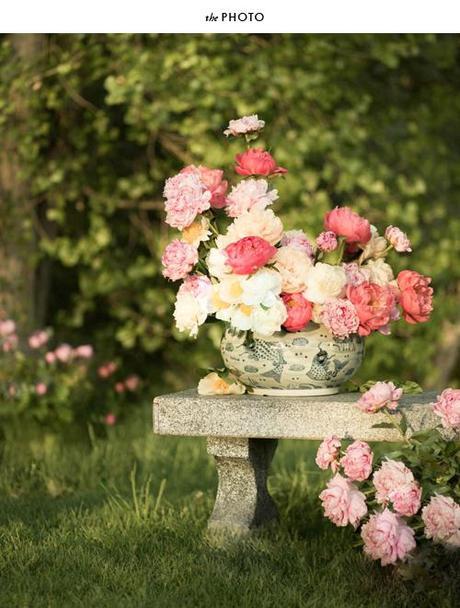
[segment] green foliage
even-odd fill
[[[456,125],[460,111],[459,37],[427,35],[275,35],[53,35],[46,38],[43,50],[26,59],[18,55],[10,38],[4,38],[0,48],[0,137],[19,159],[20,175],[35,217],[20,229],[39,236],[42,263],[53,259],[47,317],[65,336],[85,333],[102,353],[121,355],[129,369],[144,370],[154,390],[177,388],[196,381],[201,369],[218,364],[219,326],[203,328],[197,343],[188,341],[174,329],[171,316],[174,288],[160,276],[160,255],[169,237],[163,219],[162,186],[165,179],[190,162],[229,169],[238,144],[222,145],[222,131],[231,117],[256,112],[267,122],[265,136],[273,144],[277,161],[290,170],[286,179],[278,183],[281,198],[276,207],[288,228],[296,227],[318,232],[324,212],[339,203],[347,203],[379,225],[396,224],[409,234],[415,248],[409,266],[432,277],[437,296],[432,323],[415,327],[398,326],[392,338],[374,335],[367,342],[368,351],[361,379],[384,376],[434,385],[445,382],[458,383],[457,349],[448,338],[458,323],[460,217],[458,211],[460,145]],[[3,193],[4,204],[15,207],[14,193]]]

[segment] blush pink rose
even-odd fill
[[[285,232],[281,240],[281,247],[291,247],[300,250],[304,252],[309,256],[312,261],[315,257],[313,247],[305,233],[301,230],[290,230]]]
[[[375,383],[370,389],[363,394],[356,404],[358,408],[367,413],[373,413],[385,407],[391,410],[395,410],[397,408],[399,400],[402,396],[404,390],[396,387],[393,382],[384,382],[380,381]]]
[[[213,169],[203,166],[190,165],[182,169],[181,173],[186,174],[193,174],[197,175],[206,188],[210,191],[211,195],[210,202],[211,207],[216,208],[223,208],[226,204],[226,194],[229,182],[223,179],[224,175],[223,170],[217,169]]]
[[[343,527],[350,524],[356,529],[360,521],[367,513],[367,506],[365,500],[365,496],[354,484],[337,473],[328,483],[326,489],[321,492],[319,496],[323,506],[325,516],[333,522],[336,526]]]
[[[42,382],[35,384],[35,391],[38,396],[43,396],[47,393],[48,389],[46,384]]]
[[[126,378],[126,379],[124,383],[127,390],[131,391],[132,392],[136,391],[139,387],[140,383],[140,378],[136,375],[131,375]]]
[[[38,349],[47,343],[49,338],[48,333],[44,330],[40,330],[33,333],[28,339],[28,343],[30,348],[34,349]]]
[[[417,546],[414,537],[415,533],[399,516],[386,509],[380,513],[376,513],[372,515],[367,523],[363,525],[361,535],[364,542],[364,552],[374,560],[380,560],[382,566],[396,563],[399,560],[405,560],[410,553]]]
[[[335,233],[331,231],[325,231],[319,234],[316,239],[316,243],[319,249],[325,252],[330,252],[335,250],[338,245],[338,241]]]
[[[337,235],[345,238],[347,244],[352,245],[358,244],[365,245],[371,238],[371,230],[369,222],[347,207],[338,207],[325,214],[324,223],[325,231],[331,231]]]
[[[453,547],[460,547],[460,505],[453,500],[452,498],[435,494],[427,505],[422,510],[422,517],[425,527],[425,536],[432,539],[436,542],[444,543]]]
[[[161,260],[163,267],[163,276],[173,281],[185,278],[192,269],[194,265],[198,262],[198,253],[196,247],[178,239],[176,239],[167,245]]]
[[[332,435],[325,438],[320,445],[317,452],[315,461],[318,467],[323,470],[327,470],[330,466],[334,473],[338,470],[339,466],[338,458],[340,453],[341,441],[336,435]]]
[[[50,351],[45,354],[45,359],[46,363],[51,364],[53,364],[56,360],[56,356],[54,352]]]
[[[114,387],[115,391],[120,394],[125,392],[126,388],[124,383],[122,382],[117,382]]]
[[[234,273],[242,275],[251,274],[266,264],[275,254],[277,249],[263,238],[255,236],[248,236],[228,245],[225,249],[227,259],[226,263],[231,267]]]
[[[99,376],[100,377],[104,379],[105,379],[111,376],[117,370],[118,366],[115,362],[111,361],[100,366],[97,371]]]
[[[444,428],[460,429],[460,389],[447,388],[438,396],[433,408],[434,411],[441,419],[442,424]]]
[[[390,499],[390,494],[410,484],[414,483],[415,480],[411,471],[403,462],[387,459],[382,464],[379,470],[376,471],[373,476],[373,483],[376,490],[376,500],[381,504],[387,504]]]
[[[344,455],[339,463],[343,468],[345,475],[350,479],[356,481],[363,481],[368,478],[372,471],[373,454],[371,448],[366,442],[360,441],[354,441],[346,450]]]
[[[72,358],[74,353],[73,354],[73,350],[70,345],[64,343],[57,347],[54,352],[55,355],[57,360],[61,362],[65,363],[69,362]]]
[[[392,503],[394,510],[399,514],[409,517],[415,515],[420,508],[421,504],[422,489],[417,482],[413,482],[404,485],[389,493],[389,499]]]
[[[320,322],[335,336],[339,338],[345,338],[352,334],[357,332],[359,327],[359,319],[355,307],[349,300],[338,298],[334,298],[325,302],[319,315]]]
[[[300,331],[306,327],[312,318],[313,305],[300,293],[283,293],[281,296],[285,305],[288,317],[283,324],[283,326],[287,331],[292,332]]]
[[[94,352],[93,346],[89,345],[79,345],[74,351],[74,355],[77,357],[85,359],[89,359],[93,356]]]
[[[358,333],[362,336],[367,336],[372,332],[382,328],[385,329],[394,316],[395,298],[394,290],[389,286],[382,286],[372,283],[365,282],[356,286],[348,285],[347,290],[347,296],[354,306],[359,318],[359,326]]]
[[[236,161],[235,170],[239,175],[247,176],[256,175],[266,176],[273,175],[278,175],[287,173],[287,169],[278,166],[275,160],[270,153],[260,148],[251,148],[246,151],[236,155],[235,160]]]
[[[428,321],[432,310],[433,289],[430,286],[431,278],[422,275],[415,271],[407,270],[402,270],[397,277],[397,283],[400,291],[399,298],[399,302],[403,310],[403,316],[406,322],[413,324]]]
[[[166,216],[165,222],[173,227],[181,230],[193,223],[196,216],[210,208],[210,202],[212,197],[212,193],[201,178],[198,171],[186,171],[168,179],[166,182],[163,194],[166,200],[165,204]]]
[[[116,424],[117,420],[117,416],[113,413],[109,412],[104,418],[104,423],[108,426],[113,426]]]
[[[14,321],[9,319],[8,319],[4,321],[0,321],[0,337],[6,337],[10,335],[15,333],[16,329],[16,325]]]

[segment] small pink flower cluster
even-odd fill
[[[123,393],[127,391],[131,392],[135,392],[139,388],[140,382],[140,378],[136,375],[130,375],[123,381],[117,382],[115,385],[115,391],[118,393]]]
[[[50,365],[57,362],[64,363],[68,363],[76,359],[90,359],[93,357],[94,351],[92,346],[88,344],[79,346],[75,348],[71,347],[69,344],[63,343],[57,347],[54,351],[48,351],[45,355],[45,361]]]
[[[0,322],[0,340],[3,352],[7,353],[15,350],[18,344],[18,337],[16,333],[16,325],[14,321],[10,319],[5,320]]]

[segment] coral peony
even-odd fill
[[[350,479],[356,481],[363,481],[368,478],[372,471],[373,454],[371,448],[366,442],[360,441],[354,441],[346,450],[345,454],[339,463],[343,468],[345,475]]]
[[[223,208],[226,204],[226,193],[228,186],[228,182],[223,179],[224,174],[223,170],[217,169],[213,169],[203,166],[198,166],[190,165],[181,170],[181,174],[193,174],[197,176],[205,187],[211,194],[210,203],[211,207],[218,208]]]
[[[288,317],[283,324],[283,326],[287,331],[292,332],[300,331],[306,327],[310,321],[312,316],[312,303],[305,299],[301,293],[283,293],[281,296],[286,307]]]
[[[323,440],[318,449],[315,460],[318,467],[323,470],[327,470],[330,466],[334,473],[338,470],[339,466],[338,458],[340,453],[341,443],[340,439],[335,435],[331,435]]]
[[[382,566],[395,563],[399,560],[405,560],[416,545],[414,537],[415,533],[399,516],[386,509],[380,513],[376,513],[372,515],[367,523],[363,525],[361,535],[364,542],[364,552],[370,557],[375,560],[380,559]]]
[[[261,130],[265,125],[264,121],[259,119],[257,114],[253,114],[255,115],[244,116],[238,119],[230,120],[227,129],[223,132],[227,137],[231,135],[234,136],[244,135],[257,132]]]
[[[319,314],[319,321],[335,336],[339,338],[345,338],[358,331],[359,323],[359,319],[357,315],[356,310],[351,302],[345,299],[335,298],[329,300],[323,305]]]
[[[265,176],[286,174],[288,169],[278,166],[275,160],[270,153],[260,148],[251,148],[246,151],[236,155],[235,159],[236,161],[235,171],[240,175],[246,176],[257,175]]]
[[[460,389],[447,388],[437,397],[437,401],[433,405],[433,409],[436,415],[438,415],[441,419],[442,424],[444,428],[460,429]]]
[[[403,462],[386,459],[382,464],[379,470],[376,471],[373,476],[373,482],[376,489],[376,501],[382,504],[387,504],[390,499],[391,493],[397,491],[405,486],[414,482],[414,478],[412,472]]]
[[[385,328],[392,319],[394,314],[395,302],[395,295],[393,289],[389,286],[382,286],[367,282],[355,286],[349,285],[347,288],[347,297],[352,302],[356,309],[360,323],[358,333],[362,336],[367,336],[373,331]]]
[[[427,505],[422,510],[422,517],[425,527],[425,536],[432,539],[436,542],[444,543],[453,547],[460,547],[460,505],[450,497],[435,494]]]
[[[385,233],[385,237],[397,252],[412,252],[411,243],[406,234],[398,228],[390,225],[386,228]]]
[[[325,516],[331,520],[337,526],[342,527],[351,524],[355,529],[359,524],[360,520],[366,515],[367,511],[365,496],[354,484],[337,473],[327,484],[327,488],[320,493],[319,497],[322,502]]]
[[[325,215],[324,224],[326,231],[333,231],[336,235],[344,237],[349,245],[359,244],[364,245],[371,239],[371,230],[369,222],[347,207],[337,207]]]
[[[337,248],[338,244],[337,236],[334,232],[330,231],[324,231],[318,236],[316,240],[316,244],[321,251],[328,252],[334,251]]]
[[[252,209],[257,209],[262,210],[278,199],[278,191],[275,189],[270,189],[267,180],[261,179],[248,179],[241,182],[236,186],[233,187],[227,199],[226,214],[231,217],[237,217],[243,213]]]
[[[166,217],[165,222],[171,226],[181,230],[190,225],[195,219],[197,215],[210,208],[210,202],[212,197],[212,193],[199,176],[198,171],[193,170],[180,173],[173,177],[169,178],[166,182],[164,190]]]
[[[344,295],[346,284],[346,275],[344,269],[340,266],[335,266],[319,262],[310,268],[307,280],[307,287],[304,294],[306,298],[312,302],[319,304],[323,304],[328,300],[332,298],[338,298]]]
[[[194,265],[198,262],[198,253],[196,247],[178,239],[176,239],[167,245],[161,260],[163,267],[163,276],[173,281],[185,278],[192,269]]]
[[[276,249],[276,254],[274,258],[274,267],[280,274],[282,278],[282,291],[288,293],[295,293],[303,291],[306,287],[307,283],[307,278],[312,265],[311,259],[305,251],[289,246]]]
[[[407,270],[402,270],[397,277],[397,283],[400,291],[399,302],[403,310],[403,316],[406,322],[413,324],[428,321],[432,310],[432,306],[433,290],[430,286],[431,278],[422,275],[415,271]]]
[[[363,394],[356,404],[358,408],[367,413],[373,413],[385,407],[393,411],[398,406],[398,402],[403,393],[403,388],[396,388],[393,382],[386,382],[380,381],[375,383],[372,387]]]
[[[251,274],[266,264],[276,253],[277,249],[264,239],[256,236],[247,236],[229,245],[224,249],[227,256],[227,263],[236,274]]]

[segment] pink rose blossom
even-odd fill
[[[326,231],[333,231],[336,235],[344,237],[348,245],[365,244],[371,239],[371,230],[369,222],[347,207],[337,207],[325,215],[324,224]]]
[[[18,344],[18,337],[15,333],[11,333],[4,338],[2,346],[2,350],[5,352],[10,352],[16,349],[16,348]]]
[[[385,233],[385,238],[387,239],[397,252],[412,252],[411,243],[406,234],[398,228],[390,225],[386,228]]]
[[[412,482],[399,487],[389,493],[389,499],[392,503],[394,510],[399,514],[409,517],[416,514],[420,508],[421,504],[422,489],[417,482]]]
[[[110,412],[104,418],[104,423],[108,426],[113,426],[115,425],[117,421],[117,417],[114,413]]]
[[[181,173],[186,174],[194,174],[198,176],[206,188],[211,192],[210,205],[214,208],[223,208],[226,204],[226,193],[228,186],[228,182],[223,179],[224,173],[221,169],[211,169],[204,166],[197,166],[191,165],[182,169]]]
[[[405,321],[412,324],[428,321],[432,310],[433,289],[430,287],[431,279],[411,270],[402,270],[397,277],[397,283],[400,291],[399,298],[399,302],[403,310],[403,316]]]
[[[370,270],[353,262],[350,263],[344,263],[343,267],[345,271],[347,280],[347,284],[353,286],[357,286],[370,280]]]
[[[286,247],[291,247],[305,252],[313,261],[314,257],[314,251],[311,243],[308,238],[302,230],[291,230],[285,232],[281,240],[281,246]]]
[[[35,332],[29,337],[28,342],[30,348],[35,349],[39,349],[47,343],[49,338],[48,334],[44,329],[39,331]]]
[[[305,299],[305,297],[300,293],[282,293],[281,296],[287,311],[287,317],[283,324],[284,329],[290,332],[300,331],[306,327],[312,318],[312,303]]]
[[[399,560],[405,560],[411,551],[415,550],[416,544],[414,537],[416,533],[397,515],[385,508],[382,513],[376,513],[372,515],[367,523],[363,525],[361,535],[364,542],[364,552],[374,560],[380,560],[382,566],[395,563]]]
[[[124,383],[127,390],[131,391],[132,392],[136,391],[139,387],[140,383],[140,378],[136,375],[131,375],[126,378]]]
[[[359,319],[354,305],[346,299],[335,298],[327,300],[323,306],[319,315],[320,322],[335,336],[339,338],[345,338],[352,334],[357,332],[359,327]]]
[[[436,415],[440,416],[443,427],[449,429],[460,429],[460,389],[447,388],[437,397],[437,401],[433,405],[433,409]]]
[[[38,396],[42,396],[46,394],[48,390],[47,386],[45,383],[41,382],[35,385],[35,391]]]
[[[380,381],[377,382],[361,396],[356,405],[360,409],[364,412],[369,413],[373,413],[385,407],[390,410],[394,410],[397,408],[399,399],[402,397],[403,389],[396,387],[393,382],[384,382]]]
[[[354,484],[337,473],[327,484],[327,488],[320,493],[319,497],[322,502],[325,516],[333,522],[337,526],[342,527],[350,524],[356,529],[360,521],[367,514],[367,508],[365,500],[365,496]]]
[[[345,475],[350,479],[356,481],[363,481],[368,478],[372,471],[373,454],[371,448],[366,442],[360,441],[354,441],[346,450],[345,454],[339,463],[343,468]]]
[[[335,435],[331,435],[323,440],[318,449],[315,461],[318,467],[323,470],[327,470],[330,466],[334,473],[339,469],[338,457],[340,452],[341,442],[339,438]]]
[[[287,169],[278,166],[275,160],[270,153],[260,148],[250,148],[244,152],[236,155],[235,159],[236,163],[235,168],[236,173],[244,176],[259,175],[263,176],[278,175],[287,173]]]
[[[79,345],[74,351],[74,355],[77,357],[85,359],[89,359],[93,356],[94,352],[93,347],[90,345]]]
[[[382,464],[379,470],[376,471],[373,476],[373,483],[376,489],[376,501],[382,504],[387,504],[390,499],[390,494],[410,484],[414,483],[414,478],[410,469],[405,466],[403,462],[387,459]]]
[[[16,325],[14,321],[8,319],[4,321],[0,321],[0,337],[5,337],[15,333],[16,329]]]
[[[231,217],[237,217],[247,211],[254,209],[262,210],[278,199],[278,192],[275,188],[270,190],[267,180],[261,179],[248,179],[240,182],[238,185],[233,187],[227,199],[226,214]]]
[[[393,289],[389,286],[382,286],[375,284],[366,282],[356,286],[347,285],[347,298],[351,301],[355,308],[360,321],[358,332],[360,336],[367,336],[373,331],[386,327],[392,318],[395,305],[395,295]]]
[[[117,370],[118,366],[115,362],[111,361],[106,363],[102,365],[98,368],[98,374],[101,378],[105,379],[111,376]]]
[[[422,517],[425,527],[425,536],[432,539],[436,542],[440,542],[455,547],[460,547],[460,505],[453,500],[452,498],[435,494],[427,505],[422,510]]]
[[[228,127],[224,132],[227,137],[230,135],[235,136],[258,132],[265,126],[265,122],[263,120],[259,120],[257,114],[245,116],[235,120],[230,120]]]
[[[114,387],[116,392],[120,394],[125,392],[126,388],[124,383],[122,382],[117,382]]]
[[[45,354],[45,359],[46,363],[51,364],[53,364],[56,360],[56,356],[54,352],[50,351]]]
[[[242,275],[247,274],[251,274],[266,264],[275,254],[277,249],[263,238],[255,236],[248,236],[238,240],[237,242],[232,243],[225,248],[225,252],[227,256],[227,263],[232,269],[234,273]]]
[[[212,193],[195,171],[189,172],[182,172],[166,181],[164,190],[166,217],[166,223],[173,227],[181,230],[191,224],[197,215],[209,209]]]
[[[58,360],[63,363],[67,363],[68,362],[72,359],[73,355],[73,350],[70,345],[64,343],[59,346],[59,347],[55,349],[54,353],[57,359]]]
[[[337,236],[334,232],[330,231],[324,231],[316,238],[316,243],[319,249],[325,252],[329,252],[333,251],[337,248],[338,244]]]
[[[173,281],[185,278],[192,269],[194,265],[198,262],[198,251],[194,246],[178,239],[176,239],[167,245],[161,260],[163,267],[163,276]]]

